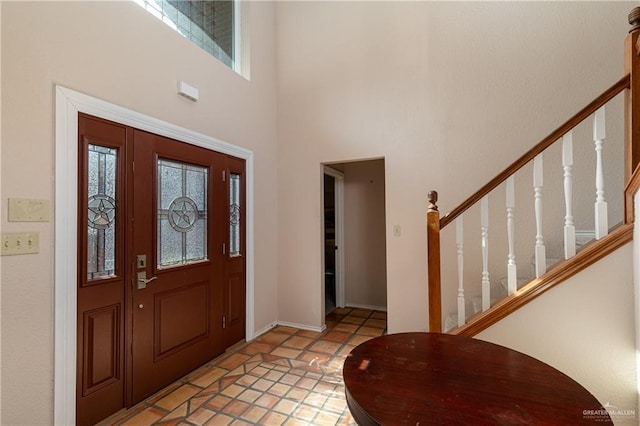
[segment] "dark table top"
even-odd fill
[[[361,425],[422,425],[431,424],[446,425],[459,424],[558,425],[593,424],[595,420],[611,422],[606,413],[597,417],[585,410],[602,410],[602,406],[593,395],[571,378],[552,367],[525,354],[494,344],[467,337],[435,333],[399,333],[374,338],[356,347],[346,359],[343,371],[347,403],[355,420]]]

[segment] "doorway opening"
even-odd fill
[[[323,206],[324,244],[324,300],[325,316],[332,312],[338,307],[344,307],[344,281],[343,232],[343,177],[342,173],[329,167],[325,167],[323,178]]]
[[[385,189],[385,166],[384,159],[366,160],[324,164],[322,180],[322,206],[323,244],[322,257],[323,267],[322,288],[324,319],[338,308],[359,308],[382,311],[387,311]]]

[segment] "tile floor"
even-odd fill
[[[278,326],[254,340],[237,347],[199,368],[126,412],[121,412],[104,421],[100,425],[287,425],[355,425],[346,405],[342,375],[342,368],[345,357],[358,344],[386,332],[386,312],[345,308],[336,310],[327,316],[327,330],[321,333]]]

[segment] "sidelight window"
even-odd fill
[[[230,179],[229,190],[230,198],[229,202],[230,210],[229,222],[230,226],[230,256],[239,256],[241,253],[241,197],[240,199],[241,191],[241,175],[236,173],[230,173]]]
[[[117,149],[89,144],[88,149],[88,182],[87,265],[87,280],[102,278],[115,276],[116,234],[116,184],[117,162]]]

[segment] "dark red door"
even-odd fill
[[[245,266],[246,258],[245,169],[243,160],[108,121],[79,114],[79,208],[78,239],[77,420],[78,424],[93,424],[122,408],[129,407],[216,356],[245,337]]]
[[[78,227],[77,328],[76,420],[79,425],[92,424],[124,407],[125,356],[125,285],[127,278],[125,243],[126,211],[125,195],[126,181],[126,143],[128,130],[123,126],[79,115],[78,196]]]
[[[226,189],[223,180],[224,155],[142,131],[134,130],[134,156],[132,253],[136,258],[132,309],[133,332],[133,403],[141,400],[224,351],[222,334],[223,318],[223,279],[224,275],[223,232],[226,215]]]

